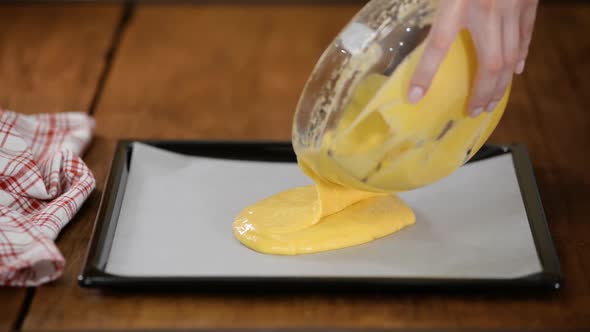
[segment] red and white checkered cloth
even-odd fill
[[[65,261],[54,242],[59,232],[72,218],[95,187],[94,176],[79,156],[89,144],[94,130],[94,120],[84,113],[69,113],[30,115],[24,115],[0,109],[0,285],[11,286],[34,286],[57,279],[63,271]]]

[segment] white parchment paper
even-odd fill
[[[233,236],[231,226],[236,215],[249,204],[283,190],[312,183],[295,164],[284,163],[237,161],[187,156],[173,153],[139,143],[134,143],[130,173],[106,272],[124,276],[233,276],[264,277],[287,276],[310,277],[418,277],[441,278],[512,278],[542,271],[536,251],[510,154],[466,165],[447,178],[425,188],[402,194],[402,198],[414,209],[417,217],[417,223],[389,236],[364,245],[329,252],[298,256],[279,256],[260,254],[241,245]]]

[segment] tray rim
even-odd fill
[[[258,148],[283,154],[290,153],[279,158],[275,157],[268,160],[280,162],[295,162],[291,143],[287,141],[239,140],[155,140],[125,139],[118,140],[94,223],[90,241],[78,279],[79,287],[91,288],[132,289],[175,288],[211,289],[210,288],[240,289],[246,286],[257,289],[285,288],[332,289],[360,289],[364,288],[413,289],[433,288],[438,289],[528,289],[559,290],[563,284],[563,278],[557,253],[553,243],[528,151],[524,144],[485,144],[468,163],[508,153],[512,154],[515,170],[534,242],[542,268],[541,272],[521,277],[508,279],[404,277],[394,278],[308,277],[201,277],[138,277],[114,275],[104,271],[110,250],[110,244],[105,243],[109,237],[111,242],[115,231],[120,207],[125,192],[126,174],[132,151],[132,143],[138,142],[181,153],[187,149],[201,147],[235,149],[242,152],[244,148]],[[263,160],[265,159],[247,157],[251,160]],[[202,151],[194,155],[203,155]]]

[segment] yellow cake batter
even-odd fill
[[[476,70],[476,53],[468,31],[463,29],[455,40],[435,76],[428,92],[418,104],[410,104],[406,99],[406,92],[411,76],[423,50],[424,44],[417,47],[395,71],[391,77],[375,74],[368,76],[356,91],[336,128],[326,133],[319,149],[296,151],[300,160],[328,181],[363,190],[392,193],[412,190],[432,183],[449,175],[475,154],[489,137],[502,117],[510,93],[511,84],[492,113],[485,112],[477,118],[468,117],[466,105]]]
[[[466,103],[476,68],[474,48],[469,33],[463,30],[455,41],[441,65],[427,94],[417,105],[407,103],[405,95],[410,79],[424,46],[420,46],[398,66],[391,77],[374,74],[365,78],[353,95],[337,127],[325,134],[319,149],[297,152],[300,168],[314,181],[315,185],[288,190],[262,200],[244,209],[236,219],[233,226],[234,234],[241,243],[261,253],[288,255],[319,252],[362,244],[393,233],[415,222],[414,212],[393,193],[417,188],[434,182],[452,173],[466,161],[482,146],[498,123],[505,108],[510,87],[492,113],[486,113],[475,119],[467,116]]]
[[[326,182],[312,175],[315,185],[296,188],[282,192],[262,200],[243,210],[234,222],[234,234],[244,245],[262,253],[286,255],[304,254],[336,249],[362,244],[387,235],[415,222],[415,217],[412,210],[396,196],[374,193],[347,188]]]

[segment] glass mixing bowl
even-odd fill
[[[473,45],[468,32],[462,31],[449,51],[424,98],[413,106],[405,98],[410,75],[417,61],[433,20],[438,2],[434,0],[372,0],[358,12],[323,53],[308,80],[298,103],[293,123],[292,142],[300,164],[306,173],[347,187],[376,192],[397,192],[411,190],[430,184],[447,176],[469,159],[480,148],[496,126],[504,110],[510,87],[494,112],[485,114],[474,119],[467,116],[465,108],[476,67]]]

